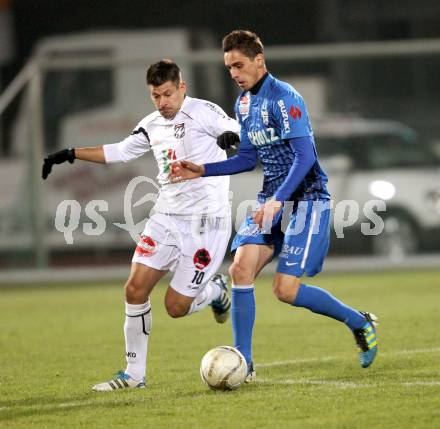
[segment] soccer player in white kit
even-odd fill
[[[42,176],[45,180],[50,173],[53,165],[78,159],[100,163],[128,162],[152,150],[159,166],[158,180],[160,188],[156,204],[137,245],[132,261],[131,273],[125,285],[125,320],[124,329],[126,348],[126,369],[117,373],[113,379],[93,386],[94,391],[109,391],[126,388],[145,388],[147,349],[152,320],[149,296],[155,285],[170,270],[173,274],[165,299],[165,306],[169,315],[176,318],[188,315],[211,305],[216,321],[223,324],[228,317],[230,304],[225,277],[216,273],[224,257],[231,231],[231,220],[229,200],[229,176],[223,176],[204,178],[176,184],[169,181],[169,174],[175,160],[188,159],[196,163],[216,162],[226,159],[226,153],[216,143],[218,137],[229,131],[238,132],[240,127],[236,121],[228,117],[220,107],[207,101],[186,96],[186,85],[181,77],[179,67],[171,60],[163,60],[150,66],[147,72],[147,82],[156,111],[142,119],[130,136],[118,143],[94,147],[65,149],[48,156],[44,160]]]

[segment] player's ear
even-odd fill
[[[260,68],[264,67],[264,56],[261,52],[260,54],[257,54],[256,58],[255,56],[255,60],[257,63],[257,67]]]
[[[186,82],[182,80],[181,80],[179,84],[179,89],[183,89],[186,90],[187,88]]]

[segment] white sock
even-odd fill
[[[221,289],[218,284],[210,280],[202,291],[197,295],[193,301],[187,314],[188,315],[201,310],[211,303],[214,300],[218,299],[221,293]]]
[[[150,300],[143,304],[125,304],[125,320],[124,329],[126,348],[126,356],[127,366],[125,372],[136,380],[140,380],[144,378],[146,373],[146,364],[148,340],[152,324],[152,320]]]
[[[232,284],[231,287],[233,289],[241,289],[239,288],[246,289],[253,289],[255,287],[253,282],[250,284],[246,284],[242,285]]]

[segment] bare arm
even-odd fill
[[[183,161],[177,162],[172,164],[170,176],[171,182],[176,183],[184,180],[188,180],[200,177],[205,173],[205,169],[204,165],[199,165],[189,161],[181,160]]]
[[[61,164],[66,162],[73,163],[75,159],[79,159],[92,162],[99,163],[106,163],[103,146],[96,146],[98,147],[80,148],[72,148],[64,149],[54,153],[48,155],[44,160],[42,170],[42,177],[44,180],[48,177],[52,170],[53,165],[57,164]]]
[[[74,151],[76,159],[98,163],[106,163],[104,153],[103,146],[95,146],[97,147],[75,148]]]

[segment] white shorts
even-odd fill
[[[135,251],[132,262],[143,264],[154,269],[170,271],[174,273],[170,283],[171,287],[181,294],[190,297],[194,297],[201,291],[212,276],[217,272],[224,258],[231,232],[231,217],[218,217],[212,216],[189,220],[181,219],[177,216],[172,216],[156,213],[148,220]]]

